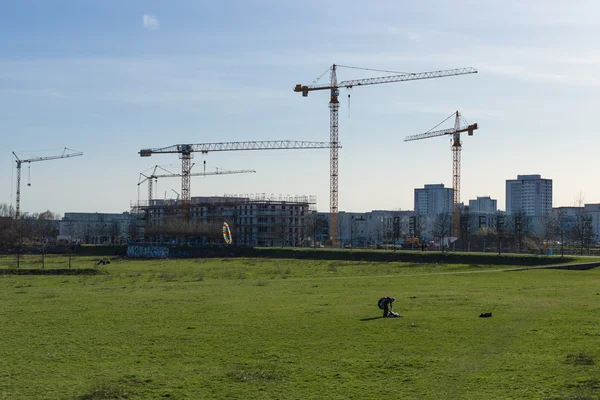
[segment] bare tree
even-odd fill
[[[462,250],[465,251],[465,246],[469,240],[469,236],[477,231],[477,217],[471,214],[468,207],[464,207],[461,211],[460,220],[460,231],[462,246]]]
[[[319,235],[322,241],[328,237],[329,231],[329,221],[326,215],[318,215],[316,219],[317,229],[317,235]]]
[[[322,238],[324,234],[326,236],[328,224],[326,216],[317,214],[316,212],[311,212],[307,217],[305,222],[306,224],[306,234],[312,241],[312,245],[316,247],[318,241],[317,237]]]
[[[276,230],[280,240],[280,246],[283,247],[287,245],[288,245],[289,237],[289,227],[288,218],[285,216],[280,216],[278,224],[277,222]]]
[[[15,220],[16,236],[16,247],[17,268],[20,268],[20,264],[21,256],[24,250],[25,240],[32,236],[31,231],[31,216],[27,213],[23,213],[18,220]]]
[[[590,243],[592,236],[592,231],[591,216],[586,214],[584,206],[584,198],[581,192],[579,196],[576,200],[576,204],[575,221],[574,225],[572,229],[572,235],[575,241],[579,244],[580,248],[580,255],[583,255],[583,251],[584,247]]]
[[[137,241],[138,235],[138,218],[136,214],[130,214],[128,223],[127,228],[127,233],[129,240],[130,241],[134,243]]]
[[[530,236],[531,217],[527,215],[523,210],[519,210],[513,215],[512,222],[514,230],[514,236],[517,242],[518,251],[520,254],[522,250],[523,242],[524,238]]]
[[[66,247],[68,255],[68,267],[71,268],[72,258],[73,248],[74,246],[73,241],[73,237],[75,234],[75,226],[73,221],[68,221],[65,226],[65,232],[68,238],[66,245]]]
[[[47,220],[45,221],[52,220],[58,220],[60,219],[60,215],[49,210],[47,210],[43,212],[39,214],[38,213],[37,219],[40,220]]]
[[[0,206],[0,217],[5,217],[14,218],[15,214],[15,211],[12,205],[4,204],[6,203],[1,203]]]
[[[0,207],[0,249],[5,251],[10,249],[14,249],[17,243],[17,224],[15,220],[13,220],[14,216],[14,210],[12,206],[1,202]]]
[[[425,230],[425,226],[424,215],[416,214],[410,218],[413,220],[409,222],[409,236],[417,238],[421,241],[423,240],[424,230]]]
[[[445,238],[449,237],[451,232],[452,220],[451,214],[448,212],[442,212],[437,215],[434,226],[434,235],[440,239],[440,250],[444,253],[445,243]]]
[[[561,257],[564,257],[564,243],[567,232],[568,224],[566,211],[562,208],[557,211],[556,218],[555,232],[560,239],[561,253]]]
[[[119,224],[118,222],[113,222],[110,226],[111,240],[111,244],[113,245],[117,244],[117,238],[119,238],[120,231]]]
[[[383,233],[382,238],[383,236],[383,241],[388,243],[389,245],[390,241],[393,244],[395,236],[395,232],[394,229],[393,224],[385,224],[383,228]]]
[[[502,252],[502,241],[505,235],[506,231],[506,216],[503,214],[498,213],[496,219],[496,230],[495,228],[498,250],[498,251],[499,256]]]
[[[401,235],[401,216],[399,215],[394,215],[393,218],[392,228],[393,232],[392,237],[393,235],[393,247],[394,251],[396,251],[396,247],[400,239]]]
[[[45,255],[49,245],[55,245],[59,232],[57,228],[59,215],[48,210],[37,215],[37,220],[31,221],[32,225],[33,243],[41,248],[41,260],[42,268],[45,268]]]
[[[343,222],[343,218],[339,218],[338,221],[338,236],[337,238],[333,238],[334,240],[332,243],[332,248],[337,241],[338,247],[343,248],[344,235],[345,237],[346,233],[349,233],[346,226]]]
[[[356,247],[357,229],[355,226],[356,221],[353,216],[351,216],[350,225],[349,227],[350,231],[350,244],[351,248],[352,248]]]
[[[306,235],[309,239],[310,242],[312,242],[312,246],[315,247],[317,242],[317,235],[318,231],[317,220],[317,212],[312,212],[307,215],[305,220],[306,228]]]
[[[7,217],[0,217],[0,251],[4,251],[13,250],[17,244],[18,238],[17,225],[18,221],[13,220],[11,217],[5,216]]]
[[[575,223],[572,229],[572,235],[575,240],[579,245],[580,249],[580,255],[583,255],[584,248],[589,245],[592,238],[592,231],[591,216],[586,214],[584,209],[582,208],[576,211],[575,219]]]
[[[550,243],[556,232],[557,221],[554,215],[548,213],[540,218],[540,242],[538,247],[545,251],[549,246]]]

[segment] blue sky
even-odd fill
[[[505,180],[520,174],[539,174],[554,181],[554,206],[572,205],[581,192],[588,203],[600,202],[600,186],[594,182],[599,141],[595,116],[599,97],[599,2],[577,0],[567,3],[553,0],[503,1],[305,1],[3,1],[0,11],[0,127],[3,145],[0,154],[0,203],[14,202],[15,172],[12,150],[24,158],[59,153],[64,146],[85,152],[83,157],[31,164],[31,187],[26,187],[29,171],[23,168],[22,209],[28,212],[55,211],[122,212],[137,200],[139,173],[158,163],[178,172],[177,155],[138,156],[139,149],[183,143],[258,140],[329,140],[328,93],[317,92],[304,99],[292,90],[296,83],[309,84],[333,63],[379,69],[416,72],[471,66],[480,71],[475,75],[363,87],[341,92],[339,210],[413,209],[413,189],[431,183],[452,184],[452,162],[449,138],[443,137],[404,143],[404,136],[427,131],[458,109],[469,123],[478,122],[480,128],[473,137],[463,137],[461,200],[490,195],[504,208]],[[316,194],[320,211],[329,208],[329,155],[327,150],[224,153],[196,154],[195,163],[227,169],[256,169],[256,174],[192,178],[192,196],[228,193]],[[158,180],[158,198],[175,196],[170,189],[180,190],[179,179]],[[340,69],[339,80],[379,75],[364,71]],[[140,196],[146,198],[146,186],[141,187]]]

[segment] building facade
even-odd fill
[[[137,213],[142,214],[145,227],[144,241],[181,243],[182,239],[189,244],[199,244],[222,243],[221,228],[224,222],[228,224],[232,233],[234,244],[244,246],[304,246],[312,236],[310,230],[312,226],[309,222],[310,209],[317,200],[312,196],[268,197],[258,195],[254,197],[220,196],[208,197],[192,197],[186,209],[179,200],[153,200],[149,203],[137,207]],[[183,225],[187,227],[188,232],[184,232]],[[186,211],[190,215],[185,217]],[[182,223],[183,219],[189,222]]]
[[[453,206],[453,189],[449,188],[445,188],[443,184],[427,184],[422,188],[418,188],[414,189],[414,212],[418,215],[437,215],[446,212],[452,212]]]
[[[522,212],[527,216],[543,216],[552,213],[552,180],[541,178],[541,175],[518,175],[516,180],[506,180],[506,213],[510,215],[515,213]]]
[[[402,241],[409,233],[409,217],[414,215],[413,211],[374,210],[369,212],[346,212],[342,211],[338,213],[338,232],[339,236],[338,240],[341,246],[351,245],[357,247],[366,245],[389,244],[395,241]],[[324,243],[328,240],[329,224],[329,212],[318,212],[315,217],[321,221],[322,227],[318,241]]]
[[[584,210],[585,214],[589,217],[590,221],[593,238],[596,242],[600,241],[600,204],[596,203],[597,204],[584,204]]]
[[[473,200],[469,200],[469,210],[471,213],[482,214],[496,214],[498,210],[497,209],[497,200],[490,198],[492,197],[486,196],[488,197],[478,197]]]
[[[59,240],[90,244],[116,244],[125,243],[131,235],[131,217],[130,213],[126,212],[120,214],[100,213],[89,213],[67,212],[59,223]]]

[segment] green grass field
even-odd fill
[[[99,275],[22,276],[0,275],[0,319],[2,330],[0,345],[0,399],[372,399],[595,399],[600,397],[600,327],[598,323],[600,292],[600,268],[586,271],[544,270],[508,271],[515,267],[263,259],[162,260],[158,261],[115,261],[99,270]],[[395,308],[404,318],[382,319],[375,303],[383,294],[397,297]],[[95,259],[81,257],[73,260],[73,268],[95,268]],[[66,257],[48,258],[46,268],[66,268]],[[22,267],[39,268],[38,259],[29,257]],[[0,268],[12,267],[13,258],[0,258]],[[481,312],[493,312],[493,318],[478,318]]]

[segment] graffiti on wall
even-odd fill
[[[167,247],[159,246],[133,246],[129,245],[127,251],[127,256],[133,258],[145,258],[160,259],[164,259],[169,257],[169,250]]]

